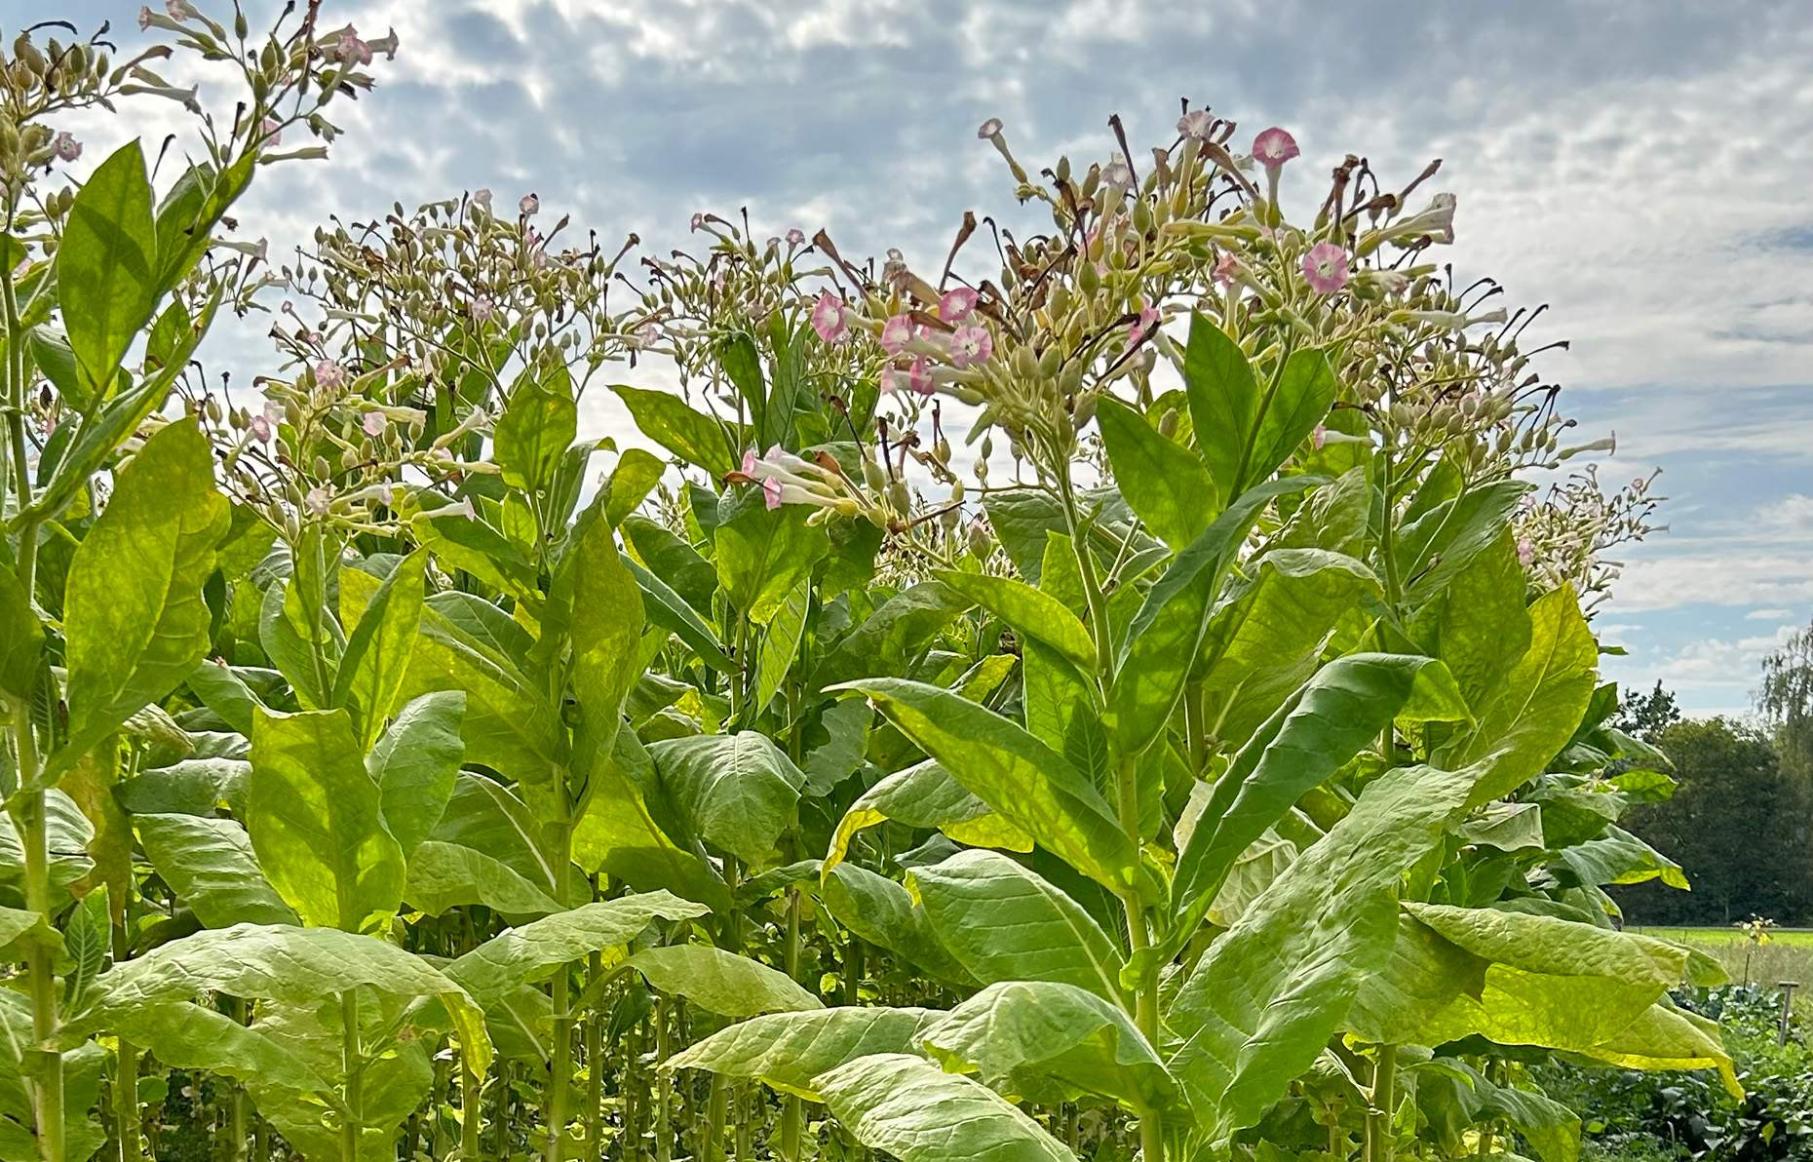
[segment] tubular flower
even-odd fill
[[[1292,135],[1281,127],[1272,127],[1261,132],[1255,140],[1252,151],[1253,158],[1261,163],[1269,173],[1275,173],[1288,161],[1300,156],[1300,150]]]
[[[802,504],[855,516],[867,507],[852,485],[827,457],[812,462],[776,446],[759,459],[751,449],[745,453],[740,470],[730,476],[734,482],[759,484],[767,507],[772,510],[784,504]]]
[[[849,325],[846,306],[840,298],[829,291],[823,291],[817,300],[811,314],[811,325],[822,341],[828,345],[838,344],[848,335]]]
[[[52,142],[53,151],[58,159],[65,162],[73,162],[81,156],[83,146],[80,141],[67,131],[59,131]]]
[[[967,287],[958,287],[944,293],[940,298],[938,306],[939,316],[943,321],[951,323],[961,322],[969,317],[976,307],[979,297],[976,291]]]
[[[315,364],[313,369],[317,386],[326,391],[336,391],[346,382],[346,373],[344,367],[333,359],[322,359]]]
[[[1137,345],[1155,333],[1160,323],[1160,314],[1154,307],[1148,306],[1141,310],[1137,318],[1129,327],[1129,345]]]
[[[1176,124],[1179,133],[1186,137],[1204,141],[1208,139],[1214,120],[1208,109],[1201,109],[1185,113]]]
[[[960,369],[987,362],[992,354],[992,336],[986,328],[977,324],[958,328],[952,335],[950,345],[950,356],[952,364]]]
[[[889,355],[899,355],[914,336],[914,325],[910,315],[900,314],[890,317],[883,326],[880,336],[880,345]]]
[[[1457,197],[1451,193],[1438,193],[1432,199],[1430,205],[1421,212],[1393,223],[1386,230],[1388,239],[1399,244],[1408,244],[1426,236],[1436,243],[1451,244],[1454,240],[1453,220],[1457,204]]]
[[[1302,269],[1312,290],[1319,294],[1333,294],[1345,286],[1349,278],[1349,261],[1345,250],[1335,244],[1323,242],[1312,247],[1305,256],[1302,263]]]

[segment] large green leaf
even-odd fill
[[[893,952],[935,979],[973,988],[976,979],[952,955],[934,934],[925,910],[904,885],[856,864],[842,863],[828,870],[821,881],[818,898],[832,917],[860,939]]]
[[[582,518],[577,538],[561,568],[570,575],[572,598],[569,632],[572,646],[571,683],[594,745],[608,752],[620,724],[624,701],[642,668],[639,644],[645,622],[639,586],[625,566],[607,521]]]
[[[767,867],[776,860],[778,839],[792,828],[805,775],[769,738],[751,730],[729,735],[701,735],[658,742],[648,747],[661,781],[689,830],[720,850],[732,853],[754,868]]]
[[[983,983],[1018,980],[1044,981],[1074,985],[1118,1004],[1124,998],[1121,983],[1122,955],[1092,917],[1068,895],[1013,859],[995,852],[969,849],[934,865],[913,869],[912,879],[936,937],[964,968]]]
[[[1388,966],[1364,984],[1350,1021],[1360,1035],[1435,1044],[1479,1034],[1499,1043],[1535,1045],[1583,1051],[1616,1037],[1676,986],[1688,982],[1693,961],[1688,950],[1659,940],[1553,917],[1506,910],[1406,903],[1404,925]]]
[[[1247,443],[1235,491],[1244,490],[1267,478],[1299,448],[1328,414],[1335,398],[1337,385],[1334,370],[1326,354],[1321,349],[1301,348],[1291,352],[1261,401]]]
[[[720,478],[735,468],[732,443],[721,422],[694,410],[676,395],[665,391],[614,384],[611,389],[624,402],[641,433],[686,461],[704,470],[714,478]]]
[[[821,525],[808,523],[810,505],[783,505],[772,510],[766,507],[760,490],[747,488],[724,495],[720,502],[721,523],[715,535],[716,565],[721,588],[733,604],[753,621],[766,625],[775,615],[794,588],[829,550],[829,538]]]
[[[630,944],[658,920],[684,920],[706,915],[708,910],[661,890],[592,903],[570,911],[561,912],[506,931],[450,963],[444,973],[488,1009],[524,985],[547,979],[560,968],[595,952],[602,953],[608,967],[624,962]]]
[[[63,594],[70,732],[46,774],[58,773],[145,705],[158,700],[181,683],[208,651],[210,615],[201,587],[214,567],[215,547],[231,522],[228,504],[215,487],[209,446],[193,419],[170,424],[151,437],[121,474],[108,506],[74,553]]]
[[[647,621],[677,636],[694,651],[703,662],[724,673],[735,673],[738,667],[725,651],[715,632],[689,603],[659,576],[625,555],[623,561],[645,596],[644,609]]]
[[[544,916],[561,910],[562,906],[546,889],[489,852],[469,846],[426,839],[409,853],[405,898],[411,906],[429,915],[442,915],[458,907],[480,904],[510,918]]]
[[[461,731],[467,762],[492,768],[508,778],[525,782],[545,782],[560,763],[564,747],[560,719],[544,694],[523,672],[521,660],[479,635],[474,623],[460,614],[471,602],[440,604],[431,599],[423,613],[420,633],[413,647],[401,697],[408,700],[433,691],[458,690],[467,696]],[[366,575],[348,570],[342,578],[343,586]]]
[[[44,644],[44,629],[32,609],[30,600],[12,569],[0,561],[0,691],[18,698],[29,698],[38,675]]]
[[[1205,722],[1217,724],[1217,737],[1235,744],[1249,737],[1313,672],[1326,648],[1340,653],[1339,644],[1329,645],[1341,625],[1360,619],[1382,594],[1382,586],[1370,570],[1354,558],[1321,549],[1280,549],[1265,553],[1250,570],[1251,578],[1232,590],[1212,615],[1204,638],[1198,672]]]
[[[1216,1136],[1255,1124],[1295,1078],[1313,1063],[1346,1016],[1362,980],[1384,967],[1397,935],[1397,891],[1401,875],[1439,844],[1444,830],[1463,812],[1475,773],[1412,767],[1391,770],[1367,787],[1349,814],[1303,853],[1245,911],[1232,929],[1217,939],[1179,991],[1165,1016],[1170,1027],[1187,1040],[1168,1062],[1202,1124]]]
[[[1478,764],[1482,770],[1470,804],[1477,805],[1502,797],[1541,772],[1573,737],[1597,686],[1598,647],[1571,587],[1563,587],[1541,597],[1529,607],[1532,631],[1528,648],[1498,683],[1472,732],[1457,737],[1434,756],[1437,762],[1454,767]]]
[[[716,908],[732,906],[724,882],[699,852],[679,845],[656,818],[650,804],[651,796],[658,804],[663,796],[652,762],[631,731],[621,731],[613,754],[595,758],[589,778],[593,789],[572,832],[573,857],[586,871],[602,871],[640,891],[665,889]]]
[[[1144,884],[1134,843],[1120,827],[1110,806],[1090,781],[1021,726],[957,694],[923,683],[891,678],[875,678],[834,688],[861,691],[907,737],[944,767],[962,786],[1081,872],[1117,893]]]
[[[366,769],[379,788],[382,819],[406,856],[437,827],[453,793],[464,750],[460,735],[466,696],[458,690],[428,693],[405,704],[365,758]]]
[[[70,346],[94,395],[108,386],[131,344],[149,320],[164,286],[159,284],[152,193],[140,144],[134,139],[107,158],[84,183],[71,208],[57,248],[56,269],[58,297]]]
[[[1247,742],[1215,785],[1213,793],[1178,858],[1172,896],[1184,910],[1206,905],[1238,858],[1304,794],[1331,776],[1395,721],[1463,720],[1469,715],[1451,676],[1439,662],[1411,655],[1359,654],[1340,658],[1323,668]]]
[[[385,824],[379,786],[366,768],[346,713],[340,710],[277,714],[261,710],[257,714],[252,742],[252,771],[247,792],[246,823],[257,858],[275,887],[307,924],[360,933],[386,923],[401,902],[407,874],[403,850]]]
[[[1499,480],[1466,490],[1415,516],[1401,531],[1396,546],[1399,574],[1406,579],[1404,602],[1413,608],[1444,591],[1460,573],[1466,571],[1477,556],[1489,550],[1500,540],[1520,502],[1533,488],[1527,481]]]
[[[887,776],[863,793],[848,808],[836,828],[822,870],[827,876],[848,857],[850,843],[860,831],[891,820],[914,828],[937,829],[959,844],[982,847],[997,847],[1023,852],[1032,850],[1032,838],[961,785],[935,760],[927,760]]]
[[[856,1059],[876,1054],[906,1054],[917,1050],[924,1028],[946,1015],[942,1011],[916,1008],[837,1007],[766,1014],[737,1023],[697,1042],[665,1063],[664,1070],[701,1069],[737,1079],[759,1080],[773,1088],[817,1102],[824,1099],[811,1085],[817,1076]]]
[[[1237,494],[1242,462],[1259,408],[1259,390],[1252,366],[1236,342],[1207,317],[1193,313],[1187,339],[1183,371],[1192,426],[1199,451],[1221,498]]]
[[[926,580],[890,596],[864,622],[838,642],[815,671],[813,682],[822,687],[875,674],[899,674],[905,672],[934,638],[969,604],[941,582]]]
[[[953,570],[939,570],[935,576],[949,589],[998,617],[1023,636],[1041,641],[1078,665],[1093,671],[1097,663],[1095,647],[1088,630],[1073,612],[1054,596],[1012,578]]]
[[[834,1115],[863,1144],[906,1162],[1075,1162],[1075,1156],[1025,1113],[978,1082],[944,1071],[922,1058],[903,1054],[876,1054],[855,1059],[816,1077],[811,1087],[822,1095]]]
[[[241,924],[228,928],[198,932],[117,965],[97,979],[87,1008],[72,1016],[71,1036],[112,1027],[113,1015],[143,1006],[182,1001],[211,993],[312,1008],[325,999],[357,988],[405,1000],[436,999],[445,1007],[467,1061],[481,1077],[489,1063],[491,1045],[484,1032],[483,1015],[463,987],[412,954],[376,938],[331,929]]]
[[[741,1018],[780,1011],[795,1011],[821,1008],[821,1002],[784,974],[747,957],[702,943],[651,947],[632,954],[627,961],[654,989],[688,999],[692,1004],[724,1017]]]
[[[200,1004],[170,1001],[109,1009],[109,1031],[153,1053],[161,1064],[176,1069],[201,1070],[223,1077],[304,1092],[327,1092],[334,1085],[288,1048],[223,1013]]]
[[[1123,1009],[1092,992],[1069,985],[1048,982],[1018,981],[992,984],[925,1029],[921,1038],[927,1050],[953,1072],[974,1072],[994,1090],[1041,1103],[1058,1103],[1089,1093],[1119,1101],[1136,1112],[1157,1111],[1173,1103],[1179,1091],[1158,1056]]]
[[[1113,398],[1104,398],[1097,404],[1097,420],[1114,477],[1128,503],[1148,527],[1174,549],[1181,549],[1201,535],[1221,505],[1215,482],[1198,457],[1153,428],[1142,416]]]
[[[423,607],[427,554],[419,549],[399,562],[371,596],[346,643],[331,695],[331,706],[346,708],[353,719],[362,750],[371,748],[398,704],[408,668],[410,653],[417,638]]]
[[[1466,568],[1453,573],[1446,589],[1424,604],[1413,617],[1409,632],[1424,652],[1443,660],[1453,674],[1474,711],[1483,712],[1508,670],[1529,650],[1532,623],[1524,601],[1528,582],[1517,553],[1514,533],[1506,527],[1494,544],[1473,557]]]
[[[1274,498],[1321,483],[1309,477],[1296,477],[1267,484],[1238,496],[1195,542],[1178,554],[1161,578],[1153,585],[1129,629],[1110,694],[1106,720],[1123,753],[1136,755],[1152,743],[1168,722],[1200,653],[1214,599],[1220,590],[1222,578],[1257,517]]]
[[[525,367],[513,385],[494,430],[495,458],[506,485],[533,494],[548,488],[567,449],[576,440],[578,415],[571,380],[563,366],[557,364],[551,368],[540,362]]]
[[[245,828],[232,819],[177,814],[144,814],[131,817],[147,859],[171,890],[210,928],[226,928],[238,923],[275,924],[298,924],[297,914],[274,889],[260,867]]]

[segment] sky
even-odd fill
[[[1241,122],[1238,143],[1270,124],[1289,128],[1305,152],[1285,175],[1286,207],[1307,215],[1345,153],[1364,155],[1392,186],[1438,156],[1444,167],[1428,188],[1458,195],[1456,269],[1499,278],[1511,303],[1551,304],[1532,337],[1572,343],[1541,364],[1587,438],[1616,433],[1618,450],[1599,469],[1613,482],[1661,469],[1664,532],[1620,555],[1628,567],[1596,625],[1628,654],[1607,659],[1607,674],[1627,685],[1666,684],[1690,713],[1743,713],[1750,705],[1762,656],[1813,618],[1813,206],[1813,7],[1804,0],[1554,0],[1331,3],[1231,0],[324,0],[323,23],[401,37],[397,59],[378,68],[378,89],[334,117],[346,131],[329,164],[277,166],[261,178],[239,213],[243,235],[269,237],[274,254],[303,241],[329,213],[353,220],[487,186],[507,205],[525,191],[608,240],[635,231],[654,254],[683,244],[693,210],[749,211],[759,236],[827,227],[846,255],[901,249],[916,267],[937,269],[963,210],[1012,214],[1011,182],[975,127],[998,116],[1023,161],[1104,160],[1114,148],[1106,118],[1121,113],[1134,146],[1171,140],[1180,97]],[[110,19],[122,48],[136,43],[136,5],[117,0],[0,0],[0,30],[56,15],[86,28]],[[112,124],[75,125],[82,133],[160,135],[169,115],[140,101]],[[626,417],[588,396],[590,434],[621,433]],[[223,0],[194,0],[219,17]]]

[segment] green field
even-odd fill
[[[1718,958],[1734,981],[1772,985],[1785,980],[1813,986],[1813,929],[1778,929],[1770,932],[1765,943],[1756,946],[1734,928],[1710,927],[1655,927],[1631,926],[1628,931],[1689,944]]]

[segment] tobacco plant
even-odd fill
[[[824,233],[755,240],[747,221],[696,214],[700,252],[640,261],[483,190],[370,222],[330,223],[287,260],[231,236],[228,212],[261,164],[324,154],[327,102],[360,92],[396,41],[323,28],[314,3],[258,39],[176,0],[139,20],[170,43],[110,68],[111,46],[23,34],[5,62],[0,137],[6,208],[0,683],[8,705],[0,937],[17,968],[0,995],[0,1158],[429,1158],[1127,1158],[1579,1154],[1579,1119],[1538,1090],[1529,1067],[1551,1053],[1628,1068],[1733,1070],[1713,1027],[1668,999],[1717,970],[1683,948],[1617,931],[1605,884],[1685,877],[1616,821],[1670,787],[1663,756],[1617,731],[1587,612],[1616,575],[1603,552],[1648,530],[1649,482],[1606,498],[1589,474],[1539,499],[1525,479],[1581,453],[1521,338],[1534,313],[1493,309],[1494,283],[1457,287],[1431,256],[1453,238],[1454,198],[1418,196],[1436,166],[1396,190],[1350,157],[1308,223],[1284,213],[1296,142],[1186,108],[1171,142],[1097,163],[1026,170],[997,121],[981,127],[1041,222],[1024,234],[966,216],[937,274],[845,257]],[[68,109],[146,94],[196,103],[151,67],[174,50],[238,73],[247,94],[228,123],[196,112],[203,153],[158,195],[137,142],[66,185],[82,145],[53,124]],[[206,375],[195,354],[220,309],[270,313],[274,360],[251,375]],[[612,391],[654,452],[579,436],[583,408]]]

